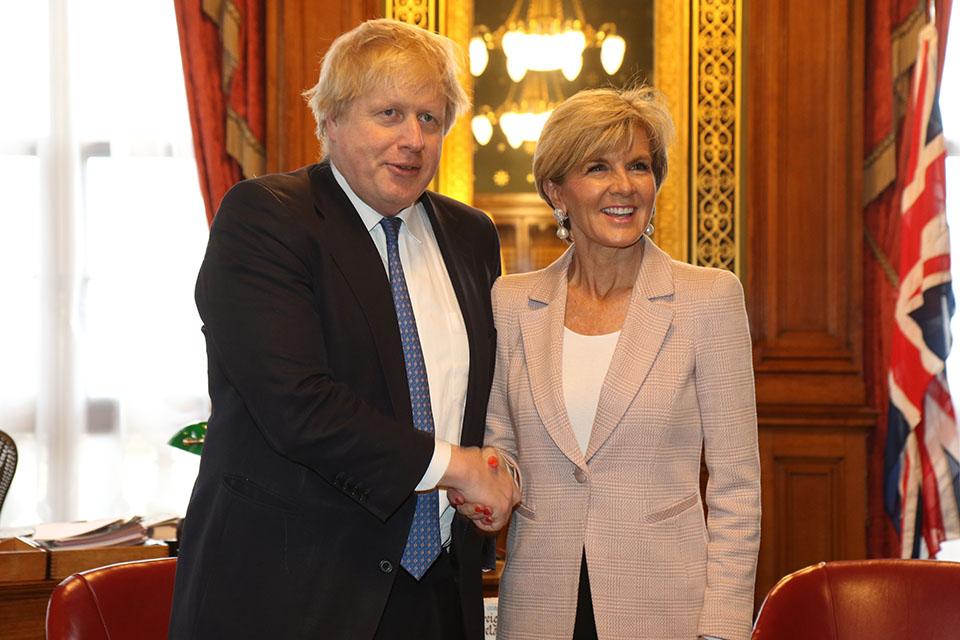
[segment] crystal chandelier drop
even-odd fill
[[[518,149],[525,142],[536,142],[548,117],[563,98],[556,76],[545,74],[529,74],[518,83],[512,84],[505,102],[494,112],[487,106],[481,107],[470,124],[475,138],[480,145],[486,145],[492,137],[494,125],[499,124],[511,148]]]
[[[567,81],[576,80],[583,66],[583,52],[589,48],[599,48],[602,67],[609,76],[615,74],[623,63],[626,46],[624,39],[616,33],[616,25],[609,22],[596,29],[586,21],[580,0],[517,0],[503,25],[491,32],[484,24],[478,26],[469,44],[470,73],[476,77],[482,75],[489,64],[489,51],[500,48],[506,56],[506,72],[514,84],[506,102],[494,112],[488,107],[481,107],[472,124],[474,135],[479,144],[484,145],[491,139],[494,124],[498,122],[512,148],[518,148],[523,141],[535,141],[553,106],[563,99],[563,94],[541,78],[528,83],[528,72],[560,72]],[[511,99],[520,83],[524,85],[519,99]]]

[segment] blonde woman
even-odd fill
[[[759,466],[750,338],[740,282],[728,271],[695,267],[669,258],[650,238],[657,194],[667,172],[666,148],[673,131],[668,111],[653,89],[644,87],[621,91],[603,89],[580,92],[557,107],[545,126],[534,159],[534,175],[541,197],[555,210],[559,235],[572,243],[562,257],[542,271],[502,277],[494,287],[493,302],[498,352],[485,441],[515,459],[523,476],[523,496],[510,525],[507,561],[500,588],[498,637],[511,640],[716,638],[746,640],[750,633],[760,520]],[[709,471],[706,518],[699,489],[701,450]]]

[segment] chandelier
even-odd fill
[[[482,75],[488,66],[490,50],[501,48],[506,58],[507,74],[513,82],[506,102],[495,111],[482,106],[472,122],[472,129],[478,144],[487,145],[493,133],[493,125],[498,123],[511,146],[516,149],[525,141],[536,141],[552,108],[564,97],[557,83],[544,80],[542,72],[560,72],[568,82],[578,78],[583,65],[583,53],[588,48],[599,48],[601,63],[607,75],[614,75],[622,64],[626,47],[624,39],[616,33],[616,25],[608,22],[596,29],[586,21],[580,0],[517,0],[503,25],[491,32],[485,25],[479,25],[469,43],[470,73],[476,77]],[[529,71],[542,73],[530,74],[538,77],[531,82]]]
[[[518,83],[512,84],[506,99],[502,105],[494,112],[489,106],[483,106],[470,123],[475,138],[480,145],[486,145],[492,137],[494,125],[498,124],[512,148],[517,149],[525,142],[536,142],[546,122],[553,110],[564,98],[556,75],[540,74],[529,74]]]

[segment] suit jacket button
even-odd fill
[[[388,574],[393,571],[393,567],[392,563],[388,560],[384,559],[379,562],[379,568],[383,573]]]
[[[574,472],[574,476],[577,481],[581,484],[587,482],[587,476],[581,468],[577,467]]]

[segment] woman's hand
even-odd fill
[[[485,447],[481,453],[486,462],[487,471],[502,482],[507,475],[513,488],[509,510],[496,510],[485,504],[468,501],[464,493],[457,489],[453,488],[448,489],[448,499],[461,515],[473,521],[480,530],[492,533],[501,529],[507,522],[514,506],[520,501],[520,491],[508,469],[499,451],[491,447]]]

